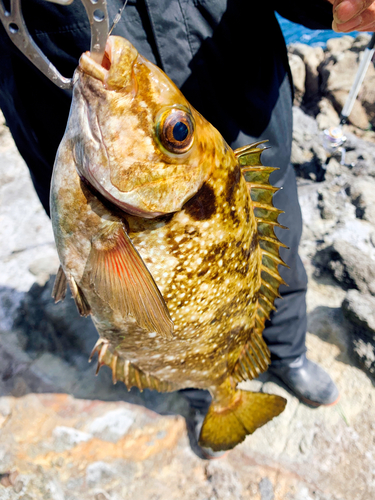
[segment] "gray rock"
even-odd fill
[[[77,365],[82,359],[86,365],[88,357],[98,336],[90,318],[82,318],[78,313],[74,302],[69,291],[64,301],[55,304],[51,296],[55,277],[54,276],[42,287],[35,283],[24,297],[18,310],[15,326],[23,331],[26,339],[26,351],[36,353],[52,352],[69,361],[75,358]]]
[[[235,471],[228,464],[212,461],[206,466],[206,476],[208,480],[212,485],[215,496],[214,495],[215,500],[232,500],[241,498],[242,486]]]
[[[56,451],[63,451],[72,448],[81,442],[87,441],[91,439],[92,435],[88,433],[80,431],[71,427],[61,426],[57,426],[53,431],[53,435],[55,442]]]
[[[318,105],[319,111],[318,115],[316,117],[317,124],[320,130],[330,129],[330,127],[334,127],[339,125],[339,115],[335,109],[332,103],[328,98],[322,97]]]
[[[292,151],[291,161],[297,171],[297,175],[314,180],[322,180],[324,174],[323,169],[327,156],[322,144],[322,142],[316,121],[310,116],[304,113],[301,109],[294,107],[293,112],[294,125]]]
[[[319,98],[319,73],[318,68],[324,58],[324,53],[322,47],[312,47],[308,45],[300,43],[296,43],[289,46],[289,53],[299,56],[302,60],[305,66],[304,95],[304,101],[310,104]]]
[[[270,480],[266,477],[261,480],[259,484],[259,489],[261,496],[261,500],[274,500],[274,495],[273,486]]]
[[[356,208],[356,214],[358,218],[363,219],[375,224],[375,199],[374,195],[375,191],[375,179],[368,177],[361,177],[356,179],[351,183],[350,190],[350,194],[353,204]]]
[[[342,307],[345,317],[355,325],[361,329],[369,338],[375,341],[375,298],[371,295],[360,292],[356,290],[349,290],[342,304]]]
[[[359,33],[356,37],[351,47],[351,50],[362,51],[365,49],[369,42],[372,36],[368,33]]]
[[[360,367],[371,376],[375,378],[375,343],[371,341],[364,335],[357,331],[354,339],[353,340],[353,353],[354,357],[357,361]]]
[[[345,145],[347,152],[348,161],[354,161],[355,165],[352,172],[356,176],[361,176],[368,175],[375,178],[375,164],[374,160],[375,156],[375,144],[361,139],[353,134],[345,132],[347,139]]]
[[[330,246],[318,251],[314,259],[314,263],[323,271],[329,271],[333,276],[341,285],[345,289],[356,289],[364,293],[370,293],[375,296],[375,269],[374,262],[368,254],[346,241],[341,240],[337,240]]]
[[[359,63],[359,55],[355,52],[347,51],[344,53],[340,53],[340,55],[334,54],[329,54],[328,56],[322,64],[320,69],[321,79],[322,77],[321,90],[326,96],[330,98],[330,94],[334,91],[342,90],[349,92],[353,82],[355,71],[353,73],[353,68],[357,68]]]
[[[18,310],[23,299],[24,299],[25,293],[16,290],[5,286],[0,286],[0,329],[7,330],[11,329],[16,318],[18,313]]]
[[[305,93],[305,86],[306,72],[305,65],[302,59],[297,55],[292,53],[288,53],[289,65],[292,73],[294,89],[294,102],[299,105],[302,101]]]
[[[59,261],[58,257],[55,252],[50,258],[46,258],[46,256],[41,257],[36,259],[29,265],[29,269],[30,273],[36,277],[36,281],[40,286],[44,286],[49,279],[51,275],[55,275],[59,267]]]
[[[105,483],[111,479],[115,472],[107,463],[100,461],[91,464],[87,467],[86,472],[86,478],[88,486],[91,487],[101,484]]]
[[[333,182],[326,183],[322,184],[318,191],[318,205],[322,219],[340,221],[344,220],[346,223],[355,218],[355,208],[351,202],[351,200],[347,193],[346,186],[336,183],[334,178],[335,172],[338,173],[343,169],[335,158],[330,158],[326,171],[326,178],[332,178]]]
[[[348,38],[344,37],[339,39],[329,41],[327,45],[328,50],[326,57],[320,67],[321,83],[321,93],[330,99],[338,112],[340,112],[353,83],[356,71],[364,54],[363,49],[365,44],[359,41],[354,43]],[[370,65],[360,89],[359,95],[349,119],[351,123],[362,129],[367,129],[369,120],[374,125],[375,115],[375,70],[374,65]],[[345,50],[339,48],[340,43],[347,46]],[[337,51],[335,45],[337,45]]]
[[[124,408],[120,408],[109,412],[102,416],[97,418],[89,425],[89,432],[103,440],[116,442],[126,434],[134,422],[135,420],[135,414],[129,410]]]
[[[360,129],[365,130],[369,128],[369,118],[365,108],[362,104],[360,99],[356,99],[354,102],[353,107],[348,118],[351,124]],[[348,91],[345,89],[336,89],[331,91],[329,96],[333,106],[339,114],[341,112],[347,99],[348,95]]]
[[[375,123],[375,69],[374,64],[370,64],[365,77],[362,85],[359,92],[358,97],[364,108],[373,127],[374,127]],[[363,55],[363,51],[360,55],[360,59]]]
[[[333,38],[328,40],[326,48],[328,52],[332,53],[330,54],[340,55],[345,51],[349,50],[353,45],[354,41],[353,37],[347,35],[339,38]]]

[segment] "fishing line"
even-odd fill
[[[108,36],[110,36],[113,30],[116,25],[120,20],[123,12],[128,2],[128,0],[125,0],[124,4],[123,5],[119,10],[115,17],[114,18],[113,23],[109,31]]]

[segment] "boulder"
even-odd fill
[[[321,83],[321,92],[330,99],[338,112],[340,112],[352,86],[361,60],[364,54],[364,49],[367,44],[368,38],[357,38],[354,44],[351,37],[343,37],[340,39],[332,39],[328,41],[326,57],[320,67]],[[369,126],[370,121],[374,126],[375,114],[375,69],[374,64],[370,64],[360,89],[359,94],[349,118],[350,122],[355,126],[361,129],[366,130]]]
[[[320,215],[322,219],[330,220],[334,220],[335,222],[344,220],[346,221],[355,219],[355,208],[352,204],[349,197],[344,189],[333,181],[331,183],[322,185],[318,191],[318,202],[317,206],[320,211]],[[340,169],[342,170],[342,167],[338,161],[334,158],[330,158],[327,168],[326,178],[328,176],[339,175]]]
[[[353,354],[359,365],[363,370],[373,377],[375,376],[375,343],[370,341],[362,334],[357,332],[353,341]]]
[[[74,358],[78,364],[80,359],[86,365],[87,358],[97,338],[97,334],[90,318],[84,318],[79,315],[69,290],[64,301],[55,304],[51,296],[55,277],[54,275],[43,287],[35,283],[24,297],[17,312],[15,327],[23,332],[25,341],[25,350],[35,355],[49,351],[59,355],[66,360]]]
[[[375,341],[375,297],[365,293],[361,293],[357,290],[353,289],[348,291],[342,305],[343,312],[346,318],[357,327],[371,340]]]
[[[60,264],[59,259],[56,253],[53,253],[50,258],[43,257],[39,257],[29,264],[29,272],[35,276],[36,281],[40,286],[44,286],[50,278],[51,275],[55,275],[58,269]]]
[[[356,176],[368,176],[375,177],[375,144],[362,139],[351,133],[344,132],[347,139],[345,145],[347,152],[347,158],[349,162],[353,161],[355,165],[352,172]]]
[[[306,74],[305,65],[301,58],[298,55],[291,53],[288,54],[289,63],[293,79],[294,91],[294,100],[295,104],[299,105],[302,101],[305,93],[305,84]]]
[[[322,144],[322,142],[316,121],[311,117],[304,113],[300,108],[293,107],[293,117],[294,121],[292,150],[291,161],[296,169],[298,175],[305,178],[310,178],[314,180],[321,180],[324,174],[323,169],[327,156]]]
[[[314,258],[314,264],[322,271],[328,271],[345,290],[356,289],[363,293],[375,295],[375,267],[374,262],[370,256],[358,248],[344,240],[336,240],[333,244],[317,252]]]
[[[324,50],[320,47],[312,47],[308,45],[300,43],[296,43],[289,46],[289,53],[299,56],[302,60],[306,68],[305,91],[305,101],[316,101],[319,96],[319,73],[318,68],[324,59]]]
[[[331,101],[327,98],[323,97],[320,101],[318,105],[319,112],[316,117],[316,121],[319,129],[322,130],[328,129],[333,126],[339,126],[339,115],[336,110]]]
[[[368,221],[375,225],[375,179],[368,177],[358,177],[353,180],[350,187],[350,194],[353,205],[356,207],[356,215],[357,217]]]
[[[351,47],[351,50],[358,51],[363,51],[366,47],[371,39],[371,35],[368,33],[359,33],[356,37]]]
[[[355,99],[353,107],[348,118],[351,124],[361,129],[366,130],[369,126],[369,119],[366,110],[359,99]],[[343,108],[349,93],[345,90],[333,90],[329,96],[333,106],[336,110],[339,115]]]
[[[341,37],[329,39],[326,46],[327,51],[336,56],[339,56],[349,49],[353,46],[354,40],[352,36],[346,35]]]
[[[322,64],[320,70],[322,81],[321,91],[329,96],[333,91],[342,90],[349,92],[352,86],[354,79],[356,70],[359,64],[359,56],[357,52],[347,51],[338,58],[333,55],[329,55]]]
[[[368,116],[368,118],[374,128],[375,124],[375,67],[373,62],[370,64],[359,92],[358,97],[362,105]],[[361,52],[360,57],[364,54]]]

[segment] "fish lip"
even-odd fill
[[[110,36],[107,40],[104,53],[102,63],[100,64],[93,60],[89,51],[83,53],[79,60],[79,69],[87,75],[92,77],[101,82],[105,85],[108,75],[112,60],[111,61],[112,49],[112,41]]]

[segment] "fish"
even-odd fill
[[[263,166],[260,158],[264,148],[262,141],[233,151],[218,131],[192,106],[164,72],[141,55],[130,42],[121,37],[112,36],[108,39],[102,64],[95,63],[89,52],[82,54],[74,78],[73,97],[66,130],[57,153],[53,171],[50,202],[53,231],[61,265],[57,274],[53,294],[55,301],[64,299],[68,284],[81,316],[91,316],[100,337],[91,354],[98,354],[98,369],[105,364],[111,368],[114,382],[121,381],[127,386],[166,392],[187,388],[207,389],[213,398],[200,432],[199,445],[214,451],[230,450],[285,409],[286,400],[278,395],[250,392],[236,387],[241,381],[254,379],[267,370],[270,363],[270,352],[262,336],[265,323],[270,317],[283,280],[279,274],[280,248],[285,246],[275,235],[280,211],[273,204],[272,197],[278,189],[270,184],[269,177],[275,168]]]

